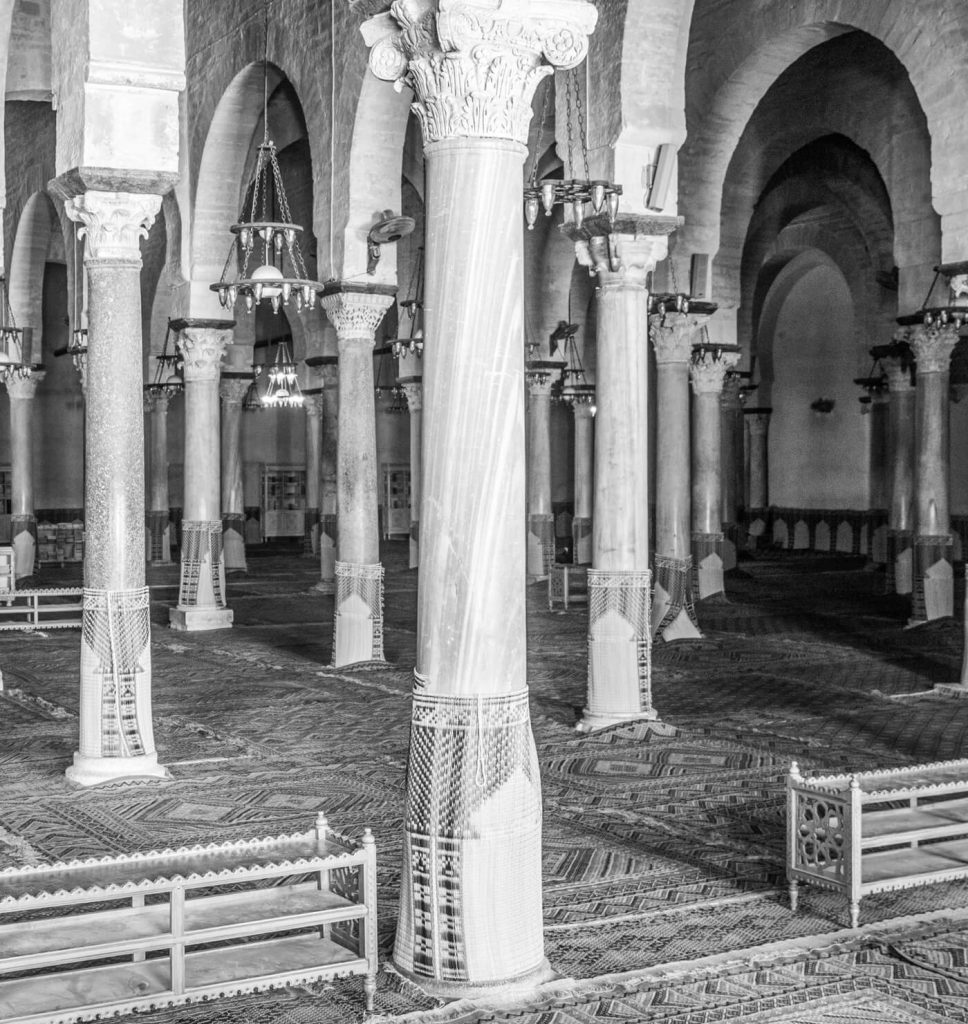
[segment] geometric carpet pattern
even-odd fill
[[[656,645],[653,652],[653,699],[660,721],[582,735],[573,728],[585,698],[587,607],[548,611],[543,584],[529,587],[528,666],[532,718],[542,777],[545,950],[560,980],[515,1005],[487,1008],[459,1002],[440,1009],[389,970],[381,974],[376,1006],[382,1016],[432,1020],[508,1019],[537,1024],[615,1021],[923,1021],[968,1019],[968,887],[952,883],[864,898],[864,926],[946,909],[966,915],[885,941],[868,936],[837,943],[815,940],[843,928],[845,907],[839,897],[803,886],[799,913],[789,911],[784,880],[783,781],[792,759],[805,771],[862,770],[968,755],[968,701],[932,693],[933,684],[957,680],[963,644],[961,623],[946,619],[907,631],[904,600],[879,595],[883,579],[854,558],[760,554],[726,579],[729,598],[697,605],[704,639]],[[0,634],[0,866],[303,831],[318,810],[351,836],[370,826],[377,840],[381,959],[390,959],[397,906],[415,635],[415,571],[407,570],[403,543],[385,545],[385,664],[340,671],[329,667],[334,599],[311,590],[319,572],[313,559],[250,552],[248,574],[228,577],[228,599],[236,617],[233,630],[188,635],[167,630],[167,607],[177,599],[177,568],[150,568],[155,744],[172,780],[73,790],[62,774],[77,745],[79,639],[76,633]],[[138,1021],[340,1023],[361,1018],[360,983],[348,980],[139,1015]],[[45,570],[43,585],[73,584],[70,568]],[[750,963],[740,953],[768,942],[777,946],[762,962]],[[733,951],[740,957],[690,972],[688,964]]]

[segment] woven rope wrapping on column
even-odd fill
[[[487,983],[519,976],[537,968],[543,961],[541,906],[541,807],[538,763],[530,726],[527,691],[497,696],[458,696],[414,693],[408,777],[403,885],[394,961],[416,975],[443,981]]]
[[[369,609],[372,625],[372,657],[375,661],[384,659],[383,638],[383,588],[384,570],[381,563],[369,565],[337,561],[335,565],[336,591],[334,627],[334,636],[341,607],[345,601],[355,595],[361,599]]]
[[[203,563],[208,559],[215,606],[221,608],[226,606],[222,580],[222,525],[220,521],[182,521],[181,568],[179,598],[179,606],[194,606],[198,604],[198,593]]]
[[[677,618],[680,612],[684,609],[692,622],[698,626],[694,607],[692,560],[691,556],[681,559],[655,554],[654,559],[656,586],[661,585],[669,596],[670,605],[662,619],[655,629],[656,636]]]
[[[142,688],[150,685],[150,657],[149,590],[145,588],[117,591],[85,588],[82,621],[81,680],[96,680],[98,692],[82,694],[82,702],[95,701],[99,724],[100,750],[81,750],[86,754],[105,757],[139,756],[153,751],[150,723],[140,722],[139,705]]]
[[[914,584],[912,592],[912,620],[920,621],[938,617],[937,612],[932,615],[926,599],[926,586],[930,581],[929,571],[940,562],[952,563],[953,541],[950,535],[918,535],[913,538],[914,558]],[[945,607],[944,612],[951,615],[951,610]]]
[[[625,571],[589,569],[587,574],[589,614],[589,642],[590,656],[595,645],[607,645],[616,641],[608,635],[615,627],[616,617],[628,627],[616,633],[615,639],[623,640],[629,632],[636,646],[637,671],[639,683],[640,710],[651,712],[651,638],[650,627],[651,575],[648,570],[631,570]]]

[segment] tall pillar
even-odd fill
[[[172,321],[172,330],[177,332],[178,350],[183,359],[185,417],[184,484],[184,502],[181,538],[181,568],[178,606],[169,609],[170,628],[183,631],[211,630],[232,627],[233,613],[226,605],[220,498],[219,376],[221,361],[232,338],[232,321],[193,319]]]
[[[588,565],[592,560],[592,523],[594,488],[594,418],[597,407],[591,402],[575,401],[572,405],[575,425],[574,500],[574,514],[572,525],[574,563]]]
[[[739,352],[700,350],[694,356],[690,369],[694,397],[693,409],[692,480],[692,542],[693,558],[696,569],[696,593],[700,600],[724,593],[724,536],[722,526],[722,496],[721,395],[729,370],[738,362]]]
[[[888,429],[890,464],[889,477],[889,502],[887,544],[887,591],[904,595],[912,593],[913,585],[914,476],[915,456],[915,395],[910,361],[898,356],[883,360],[887,373],[889,393],[889,420]],[[904,341],[909,334],[906,328],[895,334],[895,341]]]
[[[338,538],[337,491],[338,409],[339,402],[338,389],[339,370],[336,356],[323,357],[324,362],[315,369],[322,382],[322,431],[320,477],[320,518],[318,540],[320,563],[320,578],[314,589],[322,593],[336,593],[335,570]]]
[[[549,369],[537,368],[526,370],[528,396],[527,411],[527,497],[528,519],[527,550],[527,570],[529,581],[547,579],[555,552],[555,527],[551,504],[550,402],[551,398],[552,376]]]
[[[493,4],[471,0],[455,13],[403,3],[363,26],[378,77],[413,81],[426,158],[426,336],[447,341],[426,347],[422,360],[425,395],[417,661],[409,762],[401,901],[394,954],[396,967],[428,990],[452,996],[534,984],[551,973],[544,956],[541,901],[541,783],[528,712],[525,612],[526,578],[521,177],[534,90],[548,69],[541,57],[568,68],[582,60],[597,12],[581,0],[536,1],[514,7],[514,19]],[[385,35],[395,19],[406,31]]]
[[[142,331],[139,244],[160,208],[161,194],[85,191],[73,175],[52,181],[51,190],[64,197],[66,214],[86,237],[86,267],[89,288],[87,361],[84,598],[81,638],[79,748],[66,774],[70,781],[86,786],[132,776],[166,777],[167,771],[158,764],[152,730],[149,595],[145,582],[145,494]]]
[[[917,452],[915,481],[916,523],[911,623],[915,624],[953,615],[953,565],[949,507],[949,430],[948,397],[950,357],[958,338],[958,327],[952,324],[921,324],[912,329],[910,343],[916,359],[916,434]]]
[[[410,529],[409,568],[419,567],[419,530],[421,486],[422,438],[422,377],[403,378],[400,382],[407,400],[410,417],[410,466],[411,472]]]
[[[242,447],[242,426],[243,404],[252,382],[250,374],[243,377],[229,376],[223,373],[218,385],[221,402],[221,456],[220,463],[221,497],[222,551],[225,571],[246,571],[245,526]]]
[[[306,414],[305,429],[306,507],[304,542],[304,554],[313,557],[319,557],[319,543],[323,426],[322,427],[324,400],[322,392],[314,393],[304,392],[304,407]]]
[[[890,489],[889,470],[889,396],[886,383],[881,383],[869,389],[871,401],[869,407],[870,413],[869,480],[870,507],[867,514],[867,554],[872,562],[882,565],[887,561],[886,520]]]
[[[675,228],[676,218],[621,215],[611,230],[607,218],[589,217],[580,228],[565,228],[575,242],[579,262],[591,268],[598,280],[597,359],[596,377],[595,474],[591,569],[588,574],[589,606],[588,631],[589,668],[587,701],[578,731],[592,731],[625,722],[656,718],[651,699],[651,665],[648,476],[647,342],[648,310],[647,276],[667,250],[667,234]]]
[[[375,331],[393,300],[394,288],[380,285],[364,286],[336,283],[327,286],[321,302],[337,331],[339,359],[337,481],[338,551],[335,565],[336,587],[333,663],[336,667],[362,662],[383,660],[383,570],[379,555],[377,468],[373,355]]]
[[[32,576],[35,571],[37,543],[37,526],[34,502],[33,438],[34,434],[33,416],[34,402],[38,384],[45,378],[45,372],[30,370],[23,376],[10,376],[6,382],[10,408],[11,480],[11,530],[16,579]]]
[[[768,430],[772,409],[762,408],[748,411],[745,419],[749,432],[749,507],[763,513],[769,506],[768,482]]]
[[[689,389],[688,371],[693,344],[706,317],[698,318],[688,313],[653,314],[648,321],[657,364],[656,391],[655,578],[652,606],[652,637],[661,636],[665,641],[702,638],[693,606],[692,565],[690,541],[690,462]]]
[[[144,398],[144,406],[149,415],[150,439],[148,477],[148,509],[146,515],[146,558],[152,564],[171,564],[170,542],[171,538],[170,507],[168,476],[169,467],[167,430],[168,414],[172,393],[169,389],[146,390]]]
[[[727,571],[736,567],[739,536],[739,512],[743,499],[740,488],[743,453],[741,445],[736,442],[743,437],[742,428],[743,410],[741,396],[741,379],[737,373],[729,373],[723,385],[720,399],[721,413],[721,505],[723,520],[720,529],[724,537],[722,548],[723,569]]]

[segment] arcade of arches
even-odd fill
[[[5,325],[24,329],[0,365],[0,542],[12,551],[8,589],[84,586],[81,632],[6,632],[0,642],[0,866],[282,830],[273,799],[293,818],[325,806],[335,824],[374,827],[380,849],[382,1011],[431,1013],[432,1000],[560,991],[563,973],[590,978],[789,938],[782,886],[782,778],[793,750],[808,768],[898,766],[959,746],[868,746],[811,760],[804,720],[794,744],[767,707],[807,659],[797,689],[815,693],[840,657],[848,693],[930,692],[935,681],[958,685],[962,553],[968,543],[967,349],[959,334],[968,285],[968,177],[960,140],[968,95],[968,6],[949,0],[270,0],[0,0],[5,78],[3,189]],[[703,875],[703,839],[650,842],[676,833],[672,784],[661,815],[641,819],[646,763],[658,778],[664,753],[711,768],[700,802],[735,789],[731,757],[748,768],[775,865],[755,882],[734,864],[760,856],[757,840]],[[297,304],[219,302],[218,283],[267,137],[271,138],[309,281]],[[642,908],[676,871],[717,905],[769,897],[762,931],[716,921],[718,947],[686,946],[664,957],[634,953],[658,929],[677,948],[675,906]],[[622,185],[617,211],[556,205],[526,224],[523,186],[574,177]],[[611,967],[564,967],[549,943],[572,927],[626,947]],[[856,616],[851,654],[821,628],[786,636],[798,595]],[[288,349],[297,368],[301,406],[265,407],[267,368]],[[787,657],[790,672],[758,696],[763,748],[735,727],[750,692]],[[707,700],[724,733],[675,720],[675,686],[690,688],[687,718]],[[211,710],[236,700],[252,725],[233,730]],[[588,830],[549,838],[549,807]],[[825,737],[827,696],[799,705]],[[597,870],[595,897],[557,917]],[[964,732],[968,720],[950,697],[942,716]],[[786,609],[745,614],[768,591]],[[285,1019],[266,1002],[247,1019]],[[270,637],[298,622],[286,651]],[[956,898],[938,887],[934,910]]]

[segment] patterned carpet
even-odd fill
[[[850,557],[758,556],[728,581],[729,598],[698,609],[706,639],[658,646],[654,653],[654,701],[662,721],[583,737],[572,731],[585,691],[585,606],[549,612],[543,585],[529,587],[529,678],[545,800],[544,887],[546,953],[560,980],[519,1005],[483,1007],[457,1003],[439,1009],[387,969],[376,997],[379,1015],[424,1020],[512,1019],[543,1024],[612,1020],[818,1022],[961,1020],[968,1015],[968,887],[954,883],[865,898],[861,922],[876,931],[833,941],[844,924],[843,899],[806,888],[797,915],[789,912],[783,879],[783,778],[793,758],[805,769],[864,769],[963,756],[968,749],[968,701],[932,693],[933,683],[957,680],[963,643],[961,623],[948,620],[905,631],[906,606],[899,598],[879,596],[884,578]],[[77,742],[78,634],[0,635],[0,866],[302,830],[320,808],[337,828],[356,836],[369,825],[378,843],[381,958],[390,957],[398,894],[401,820],[415,636],[415,572],[406,569],[404,543],[386,545],[386,665],[343,671],[328,668],[334,601],[311,590],[317,567],[295,556],[252,557],[248,574],[228,578],[236,629],[212,634],[173,634],[165,626],[177,589],[176,568],[151,568],[155,739],[173,780],[73,791],[62,776]],[[351,979],[138,1016],[147,1021],[342,1024],[362,1017],[359,981]],[[940,911],[951,916],[883,940],[884,921]],[[76,568],[45,570],[44,585],[76,583]],[[780,945],[754,963],[745,952],[766,942]],[[683,966],[733,951],[736,958],[700,967]]]

